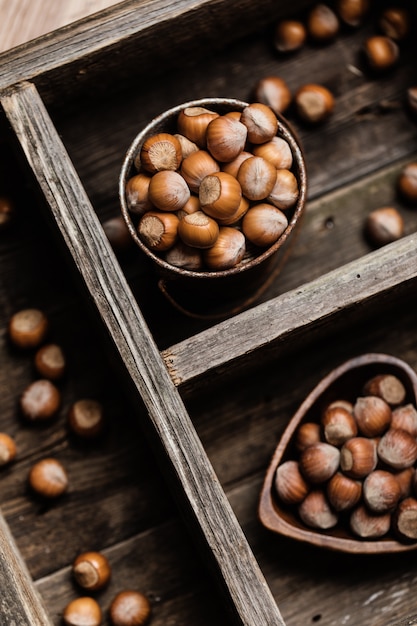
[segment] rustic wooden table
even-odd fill
[[[0,237],[0,351],[1,429],[12,434],[19,452],[15,462],[1,471],[1,508],[17,546],[54,625],[61,625],[63,607],[81,593],[71,576],[71,564],[80,551],[103,550],[112,565],[112,578],[108,587],[96,595],[108,624],[107,610],[116,592],[130,586],[148,594],[153,606],[152,626],[225,626],[232,622],[209,566],[196,547],[201,537],[192,536],[148,432],[149,407],[138,400],[94,304],[108,305],[101,292],[87,293],[52,219],[44,196],[53,195],[49,180],[43,181],[42,194],[25,159],[31,155],[37,175],[45,161],[52,170],[52,186],[86,190],[100,223],[119,214],[117,186],[121,164],[130,141],[145,123],[170,106],[199,97],[226,95],[248,101],[256,80],[271,73],[285,78],[292,92],[313,79],[331,88],[337,100],[333,116],[321,127],[305,127],[291,109],[287,112],[304,146],[309,176],[309,198],[303,226],[288,263],[254,309],[220,324],[188,318],[172,308],[157,289],[151,265],[131,247],[117,258],[172,378],[182,395],[196,431],[269,586],[287,626],[389,626],[417,612],[415,551],[390,556],[338,554],[272,534],[262,527],[257,516],[258,499],[268,463],[291,415],[321,378],[347,358],[371,351],[396,355],[417,370],[416,243],[417,211],[400,200],[394,184],[403,165],[417,158],[417,124],[403,103],[406,89],[417,82],[415,37],[402,47],[401,61],[392,72],[378,76],[369,73],[358,51],[376,26],[373,18],[359,29],[345,29],[327,46],[307,44],[298,54],[282,58],[272,48],[272,14],[288,3],[261,2],[265,15],[248,2],[214,3],[219,14],[204,2],[159,2],[132,0],[120,4],[119,21],[95,19],[93,35],[80,28],[76,45],[60,33],[56,42],[21,49],[11,65],[20,75],[33,75],[57,133],[81,179],[73,182],[61,151],[46,153],[41,141],[53,127],[35,92],[28,84],[1,93],[0,188],[15,198],[17,219]],[[33,352],[18,351],[8,341],[7,326],[13,312],[31,306],[42,308],[50,317],[50,339],[61,344],[68,358],[68,371],[60,386],[63,402],[58,417],[40,428],[21,419],[17,400],[34,377]],[[80,7],[91,12],[114,3],[49,3],[50,17],[32,28],[36,1],[19,2],[19,8],[0,0],[4,28],[3,50],[81,16]],[[47,455],[59,458],[69,471],[69,492],[57,502],[46,503],[28,490],[27,475],[34,463]],[[363,235],[364,220],[372,208],[392,203],[404,217],[405,236],[396,246],[374,251]],[[100,400],[105,408],[106,428],[100,439],[84,443],[68,431],[67,414],[73,400],[86,397]],[[72,46],[94,45],[104,30],[106,38],[116,42],[100,68],[95,48],[87,62],[72,61]],[[112,265],[93,222],[83,224],[101,256],[93,257],[85,245],[85,259],[96,261],[97,272]],[[127,40],[135,18],[142,35],[126,45],[118,40],[122,26]],[[6,54],[0,80],[8,87],[11,58]],[[25,117],[25,107],[39,107],[39,115],[32,126]],[[10,124],[19,132],[26,157],[10,137]],[[70,194],[71,237],[79,208]],[[153,400],[166,400],[164,390],[155,385]],[[61,69],[55,60],[64,47],[67,63]],[[202,44],[189,48],[197,31]],[[4,626],[13,624],[13,615],[4,615]],[[76,257],[84,242],[73,242]],[[311,3],[294,2],[294,10]],[[236,577],[242,563],[236,557]],[[252,11],[249,26],[243,17]]]

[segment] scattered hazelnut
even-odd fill
[[[404,234],[404,222],[402,216],[396,208],[390,207],[383,207],[370,212],[365,222],[365,233],[373,245],[379,247],[395,241],[401,238]]]
[[[44,378],[52,380],[58,380],[64,375],[66,364],[64,353],[60,346],[56,344],[47,344],[38,349],[36,353],[34,362],[37,372]]]
[[[102,612],[97,601],[90,597],[79,597],[68,603],[63,612],[63,619],[66,626],[99,626],[102,622]]]
[[[397,182],[398,190],[402,198],[408,203],[417,204],[417,162],[413,162],[406,165],[401,171],[398,178]]]
[[[396,41],[404,40],[408,36],[410,29],[411,17],[408,11],[402,7],[389,7],[383,11],[379,19],[379,25],[380,29],[384,35]]]
[[[274,112],[276,114],[284,113],[288,108],[291,102],[292,97],[291,92],[285,80],[278,76],[268,76],[259,80],[254,89],[253,96],[255,101],[268,105]]]
[[[338,18],[335,12],[328,5],[319,3],[315,5],[308,15],[307,22],[307,29],[308,33],[313,40],[320,43],[328,42],[336,36],[340,27]]]
[[[38,347],[44,340],[49,326],[47,317],[43,312],[38,309],[30,308],[19,311],[12,316],[9,322],[9,335],[12,342],[17,346],[21,348],[31,348]]]
[[[277,467],[275,475],[275,488],[280,499],[287,504],[294,504],[302,502],[309,491],[309,486],[300,471],[298,462],[294,460],[288,460]]]
[[[382,537],[387,534],[390,529],[391,523],[391,514],[389,513],[379,514],[373,513],[363,504],[354,509],[350,516],[350,527],[353,533],[362,538],[366,539],[370,539]]]
[[[380,72],[390,69],[397,61],[399,57],[399,51],[398,46],[390,37],[376,35],[370,37],[365,41],[364,48],[365,56],[369,66],[372,70]]]
[[[335,527],[338,521],[338,515],[331,507],[323,491],[319,490],[314,490],[309,492],[303,501],[298,507],[298,512],[302,521],[308,526],[319,529],[329,529]]]
[[[337,5],[337,11],[342,21],[349,26],[356,27],[362,24],[364,19],[369,9],[369,0],[338,0]]]
[[[403,384],[399,378],[393,375],[387,374],[382,374],[374,377],[365,383],[363,391],[365,395],[374,395],[380,397],[388,404],[392,406],[398,405],[404,402],[406,394],[406,390]]]
[[[118,593],[113,600],[110,606],[109,613],[110,619],[113,626],[142,626],[148,623],[151,613],[151,604],[147,596],[139,592],[131,590],[126,590]]]
[[[57,460],[52,458],[46,458],[36,463],[31,469],[29,473],[29,485],[37,494],[47,499],[54,499],[60,496],[67,491],[68,485],[68,477],[65,469],[61,463]]]
[[[0,466],[2,467],[8,465],[16,456],[16,445],[14,439],[6,433],[0,433]]]
[[[417,440],[409,432],[400,429],[390,428],[381,438],[378,443],[377,450],[379,458],[387,465],[395,469],[403,469],[412,466],[417,460]]]
[[[334,98],[332,93],[325,87],[321,85],[312,83],[301,86],[294,95],[294,103],[296,111],[301,120],[309,124],[317,124],[326,120],[332,114],[334,107]]]
[[[324,442],[318,442],[308,447],[301,452],[299,460],[299,464],[300,470],[307,481],[315,484],[322,483],[330,479],[336,472],[338,468],[340,459],[340,450],[334,446]]]
[[[382,398],[375,396],[365,396],[357,398],[353,408],[354,416],[357,422],[359,432],[366,437],[375,437],[380,435],[387,430],[391,419],[391,408]]]
[[[105,587],[109,581],[111,576],[111,570],[109,562],[105,555],[100,552],[93,551],[89,551],[78,555],[74,561],[72,567],[73,575],[78,585],[90,591],[96,591]]]
[[[102,432],[103,428],[104,416],[103,407],[101,403],[92,399],[80,399],[72,404],[68,413],[68,423],[71,430],[77,435],[84,438],[91,438],[96,436]]]
[[[363,485],[363,494],[364,502],[373,513],[381,513],[392,512],[396,506],[401,496],[401,491],[400,484],[392,473],[384,470],[380,470],[376,469],[365,478]]]
[[[275,27],[274,40],[274,46],[277,51],[284,53],[294,52],[298,50],[304,45],[307,35],[305,26],[301,21],[293,20],[280,20]]]
[[[61,403],[61,396],[60,392],[54,384],[49,379],[41,379],[33,382],[25,389],[20,398],[20,406],[23,416],[31,421],[41,421],[54,417],[58,411]]]
[[[129,249],[132,245],[133,240],[132,239],[128,228],[125,221],[122,216],[116,216],[103,221],[102,226],[103,230],[111,246],[116,253]]]

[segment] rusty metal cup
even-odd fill
[[[145,255],[151,259],[156,270],[160,289],[176,308],[191,316],[201,318],[221,318],[238,312],[248,307],[258,299],[281,270],[290,252],[292,242],[305,208],[307,189],[307,176],[304,156],[300,143],[284,116],[277,115],[279,123],[278,135],[285,139],[290,146],[293,156],[293,165],[292,170],[297,178],[299,186],[299,197],[294,207],[286,212],[288,219],[288,226],[277,242],[268,248],[247,254],[240,264],[230,269],[218,271],[193,271],[176,267],[166,262],[162,256],[149,249],[139,238],[134,217],[129,210],[125,191],[127,182],[137,171],[134,164],[135,158],[139,153],[142,145],[147,138],[160,132],[177,133],[176,122],[180,111],[187,107],[204,107],[222,114],[232,111],[242,110],[249,104],[239,100],[223,98],[206,98],[179,105],[164,112],[155,118],[135,137],[126,154],[121,170],[119,182],[119,195],[122,214],[133,240]]]

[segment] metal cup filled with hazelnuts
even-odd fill
[[[136,137],[127,152],[120,175],[119,192],[122,213],[132,237],[137,245],[152,261],[159,277],[159,285],[165,295],[184,312],[199,316],[227,314],[252,302],[281,268],[289,253],[289,241],[298,226],[305,206],[307,182],[305,163],[300,143],[285,119],[263,103],[246,103],[235,99],[209,98],[181,104],[163,113],[149,123]]]

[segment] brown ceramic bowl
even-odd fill
[[[277,135],[283,138],[289,143],[293,156],[293,171],[299,183],[299,196],[296,204],[290,209],[285,211],[288,221],[288,226],[276,243],[266,249],[256,249],[250,246],[243,260],[233,268],[217,271],[194,271],[176,267],[166,262],[163,255],[153,252],[142,242],[137,232],[138,216],[130,213],[125,191],[127,181],[137,172],[134,165],[135,158],[140,151],[142,145],[147,138],[159,132],[177,133],[177,119],[180,111],[188,107],[204,107],[222,114],[232,111],[242,111],[248,104],[239,100],[223,98],[207,98],[181,104],[166,111],[154,119],[135,137],[126,154],[120,174],[119,185],[119,196],[122,214],[131,236],[138,247],[153,263],[158,275],[178,293],[180,298],[190,296],[188,300],[194,303],[200,299],[204,308],[211,308],[220,302],[227,308],[237,302],[245,300],[259,288],[278,267],[280,270],[289,253],[289,242],[298,226],[305,207],[307,188],[307,177],[304,156],[299,140],[285,118],[278,114],[279,128]]]
[[[328,374],[306,398],[288,424],[277,446],[267,471],[261,492],[258,511],[260,520],[267,529],[299,541],[338,551],[361,554],[401,552],[417,549],[417,543],[403,543],[388,535],[382,538],[369,540],[355,536],[350,530],[347,524],[339,524],[332,529],[323,531],[310,528],[303,524],[294,509],[280,502],[275,492],[274,481],[276,469],[282,462],[297,457],[293,446],[295,433],[299,425],[305,422],[318,422],[324,408],[332,401],[343,398],[352,402],[360,395],[365,382],[377,374],[391,374],[397,376],[405,386],[407,395],[404,403],[411,403],[417,406],[417,374],[411,367],[398,358],[383,354],[365,354],[349,360]]]

